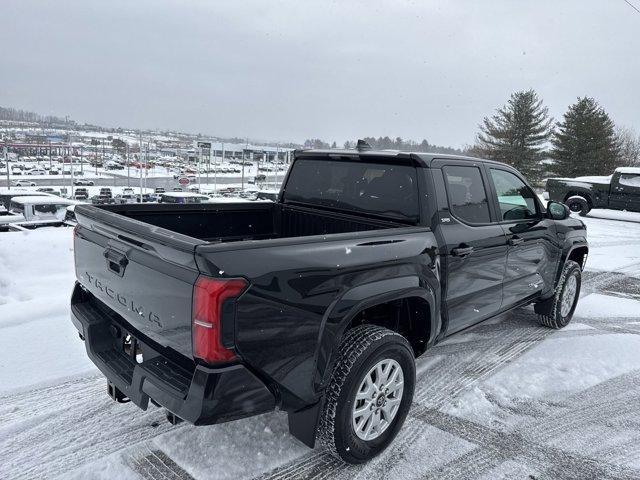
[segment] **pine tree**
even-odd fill
[[[563,121],[557,124],[557,129],[552,138],[553,149],[551,155],[555,162],[554,173],[561,176],[572,177],[586,175],[607,175],[611,174],[620,161],[620,149],[613,122],[605,111],[593,98],[583,97],[568,108]]]
[[[521,91],[513,93],[505,106],[496,110],[496,114],[491,117],[485,117],[479,127],[481,131],[477,137],[476,150],[485,157],[512,165],[524,174],[530,181],[535,182],[540,180],[542,167],[540,162],[546,157],[545,148],[551,134],[553,120],[549,117],[547,109],[535,91],[531,89],[527,91]]]

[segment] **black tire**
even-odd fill
[[[581,196],[577,195],[576,196],[572,196],[566,199],[565,203],[569,208],[571,212],[577,213],[581,216],[586,216],[589,212],[591,208],[589,203],[587,199]]]
[[[341,342],[330,382],[325,393],[325,400],[320,419],[317,436],[320,444],[336,457],[348,463],[355,464],[366,462],[380,453],[391,443],[404,423],[412,402],[415,385],[415,358],[410,345],[404,337],[388,329],[372,325],[362,325],[348,331]],[[352,411],[357,391],[365,377],[378,362],[389,359],[395,360],[401,366],[404,383],[400,405],[388,426],[378,437],[368,441],[359,438],[354,429],[352,419]]]
[[[553,297],[545,301],[535,305],[535,310],[538,315],[539,322],[544,326],[555,329],[559,329],[564,327],[570,322],[576,307],[579,297],[581,285],[581,268],[575,261],[567,260],[564,266]],[[571,305],[568,311],[563,312],[563,302],[565,291],[570,283],[572,282],[571,277],[575,278],[576,286]]]

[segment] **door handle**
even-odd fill
[[[473,252],[474,251],[474,247],[470,246],[467,247],[460,247],[454,248],[453,247],[452,252],[454,256],[463,257],[467,256]]]
[[[508,245],[514,246],[522,244],[525,240],[523,238],[516,236],[511,237],[508,242],[510,244]]]

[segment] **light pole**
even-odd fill
[[[243,149],[242,154],[242,158],[241,163],[242,161],[241,176],[241,191],[244,191],[244,184],[245,166],[244,167],[245,159],[245,149]]]
[[[70,161],[70,174],[71,182],[70,188],[71,194],[71,198],[73,198],[74,194],[74,170],[73,159],[73,155],[69,155]],[[72,153],[72,151],[70,148],[70,153]]]
[[[129,148],[129,144],[127,141],[126,146],[126,152],[127,172],[127,186],[130,187],[130,167]]]
[[[9,168],[8,153],[8,149],[6,143],[3,148],[4,152],[4,157],[6,169],[7,185],[7,189],[10,190],[10,181]]]
[[[142,193],[143,195],[142,179],[142,136],[140,132],[139,134],[139,154],[138,158],[139,174],[140,172],[139,179],[139,187],[140,191],[139,196],[140,203],[142,203]]]

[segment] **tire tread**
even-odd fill
[[[347,331],[339,347],[338,357],[333,368],[330,382],[325,392],[325,401],[318,428],[317,438],[321,446],[336,458],[344,460],[338,452],[335,440],[335,424],[339,398],[348,376],[357,361],[370,345],[386,336],[395,336],[406,344],[406,339],[399,334],[386,328],[374,325],[360,325]]]
[[[555,290],[553,300],[550,304],[549,310],[545,313],[539,314],[538,319],[540,324],[549,328],[556,329],[562,328],[570,322],[561,322],[562,318],[559,318],[559,305],[560,299],[563,289],[568,277],[574,269],[580,270],[580,267],[577,262],[570,260],[566,260],[562,273]]]

